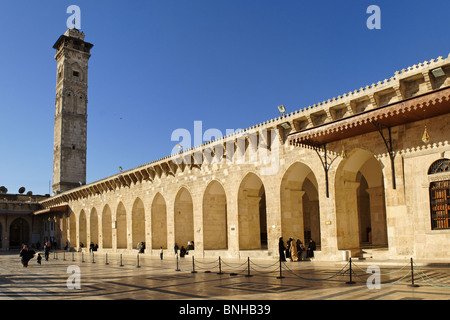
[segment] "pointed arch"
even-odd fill
[[[90,242],[94,244],[98,244],[99,240],[99,233],[98,216],[96,208],[92,208],[90,215]]]
[[[154,198],[152,204],[151,212],[152,246],[153,249],[158,249],[162,247],[163,249],[167,249],[167,211],[166,202],[162,194],[158,192]]]
[[[144,204],[140,198],[137,198],[134,203],[132,209],[132,245],[136,248],[138,243],[145,242],[145,224],[146,226]]]
[[[81,245],[82,243],[85,248],[87,244],[87,223],[86,214],[84,210],[81,210],[79,217],[79,240]],[[79,245],[78,242],[77,245]]]
[[[214,250],[227,249],[227,207],[225,191],[221,183],[216,180],[212,180],[208,185],[203,196],[203,242],[205,250]]]
[[[359,148],[355,148],[348,154],[347,158],[340,163],[336,171],[335,182],[336,216],[338,248],[343,249],[360,250],[360,248],[368,245],[387,246],[387,227],[383,172],[383,168],[372,152]]]
[[[116,248],[119,249],[127,249],[127,215],[125,207],[121,201],[117,206],[116,215]]]
[[[286,171],[282,179],[280,189],[281,221],[283,238],[287,239],[291,237],[296,240],[300,239],[303,243],[307,243],[312,238],[318,246],[321,244],[319,200],[318,191],[318,184],[315,175],[309,166],[300,162],[294,162]]]
[[[31,230],[29,224],[25,219],[21,218],[17,218],[9,225],[9,248],[14,249],[21,248],[23,243],[24,244],[30,245],[30,232]]]
[[[112,248],[112,212],[108,204],[106,204],[103,209],[102,214],[102,241],[101,241],[103,249],[108,248]]]
[[[191,194],[187,188],[183,187],[178,191],[175,199],[174,208],[175,232],[175,242],[181,249],[181,246],[187,246],[187,243],[194,240],[194,231],[193,208],[193,202]]]
[[[243,178],[238,191],[238,217],[239,239],[239,249],[244,250],[267,249],[267,219],[265,195],[265,189],[261,179],[255,173],[249,173]]]
[[[70,247],[77,247],[77,220],[74,212],[73,211],[70,213],[69,222],[69,237]]]

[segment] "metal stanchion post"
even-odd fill
[[[122,259],[122,254],[120,254],[120,266],[122,267],[123,266]]]
[[[219,272],[216,274],[223,274],[221,268],[221,258],[219,255]]]
[[[419,285],[416,285],[414,282],[414,273],[413,262],[413,258],[410,259],[411,269],[411,283],[412,281],[411,286],[414,287],[419,287]]]
[[[75,261],[74,256],[74,252],[72,250],[72,261]]]
[[[283,279],[284,277],[282,275],[282,264],[281,255],[279,260],[280,268],[280,275],[276,278],[279,279]]]
[[[137,268],[140,268],[139,259],[139,254],[137,254]]]
[[[81,262],[85,263],[83,262],[86,262],[84,260],[84,256],[82,251],[81,253]]]
[[[352,261],[350,257],[349,259],[350,267],[349,272],[350,270],[350,280],[345,283],[347,284],[353,284],[356,282],[352,281]]]
[[[108,262],[108,256],[106,252],[105,255],[105,265],[106,265],[110,264]]]
[[[63,261],[65,261],[65,251],[63,251]]]
[[[250,275],[250,259],[248,256],[247,267],[248,271],[246,277],[252,277],[252,275]]]
[[[178,252],[176,255],[176,265],[177,267],[175,271],[180,271],[178,261]]]
[[[192,256],[192,272],[190,273],[197,273],[195,270],[194,256]]]
[[[94,258],[94,252],[92,252],[92,263],[95,263]]]

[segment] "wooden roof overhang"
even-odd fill
[[[45,209],[37,211],[36,211],[32,214],[37,215],[38,215],[46,213],[54,213],[56,212],[61,213],[65,213],[69,212],[69,206],[66,204],[62,204],[64,205],[61,205]]]
[[[322,146],[328,143],[357,136],[379,130],[381,128],[389,128],[449,113],[450,111],[450,87],[446,87],[435,91],[378,108],[369,110],[355,115],[294,133],[288,136],[288,144],[296,146],[311,146],[315,147]]]
[[[375,131],[379,132],[385,144],[391,162],[392,188],[396,190],[395,167],[394,162],[395,154],[393,147],[391,136],[391,128],[396,126],[426,119],[449,113],[450,111],[450,86],[421,95],[407,99],[388,105],[360,113],[349,117],[297,132],[289,135],[287,139],[289,144],[295,146],[312,147],[318,155],[321,161],[325,174],[325,178],[326,196],[329,197],[329,191],[328,172],[333,162],[336,158],[330,161],[327,151],[327,144],[333,142],[357,136]],[[324,150],[323,154],[318,150]],[[387,135],[385,132],[387,128]]]

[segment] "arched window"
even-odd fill
[[[450,176],[444,173],[450,173],[450,159],[440,159],[432,164],[428,170],[428,174],[432,181],[429,188],[430,196],[431,226],[432,230],[450,229]]]

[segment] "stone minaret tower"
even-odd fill
[[[57,78],[55,108],[54,147],[53,180],[53,195],[78,187],[86,183],[87,124],[87,105],[88,61],[90,57],[90,51],[93,45],[84,41],[84,33],[74,28],[66,31],[57,41],[53,47],[57,52],[55,58],[57,62]]]

